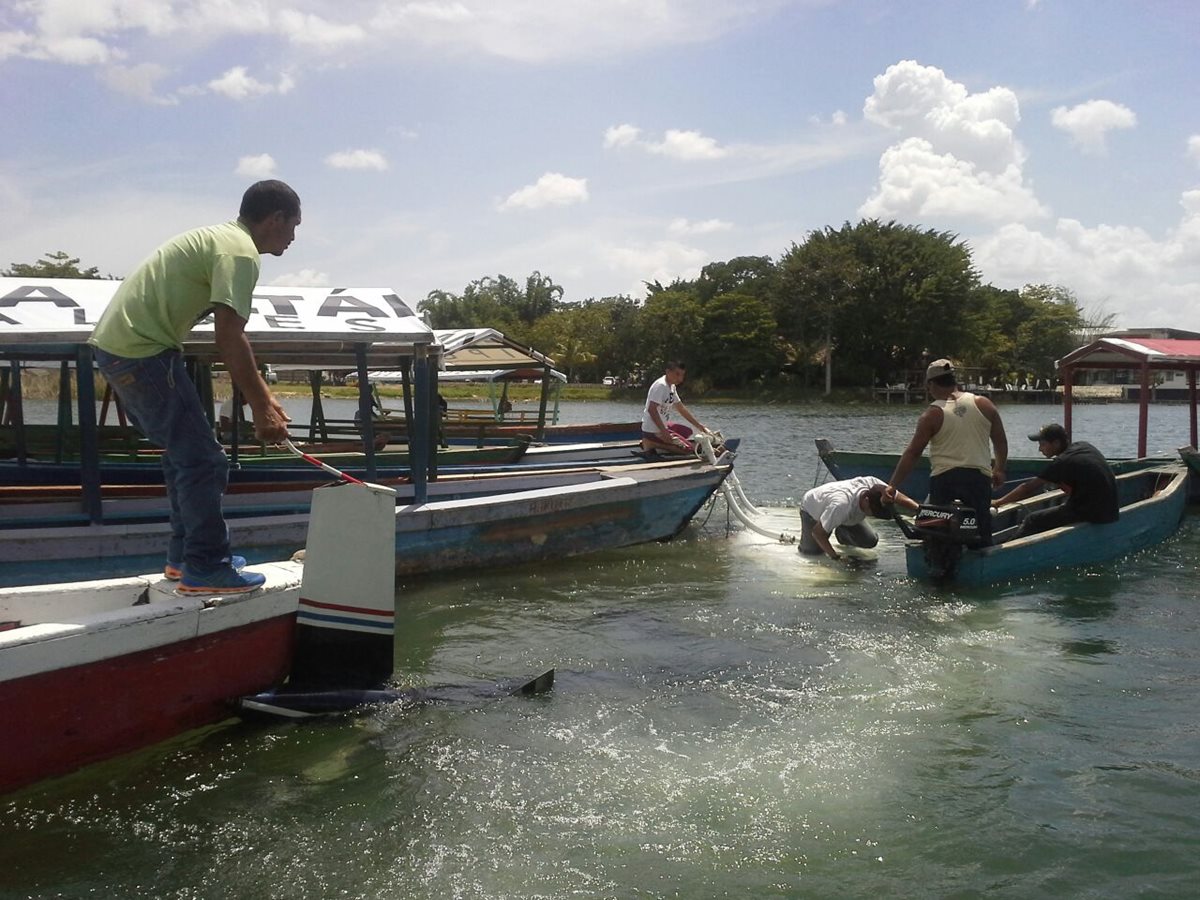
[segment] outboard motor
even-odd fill
[[[922,542],[926,565],[931,575],[936,578],[953,578],[965,547],[977,546],[980,541],[975,510],[956,500],[950,505],[922,503],[911,524],[897,516],[897,520],[906,536]]]

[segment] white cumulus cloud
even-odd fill
[[[880,177],[876,190],[859,209],[860,214],[869,218],[890,218],[899,216],[916,221],[923,219],[972,219],[996,222],[1019,221],[1044,214],[1044,210],[1029,187],[1024,184],[1020,167],[1013,163],[1000,172],[993,172],[948,153],[937,153],[929,142],[921,138],[909,138],[883,152],[879,163]]]
[[[325,163],[334,169],[386,171],[389,166],[386,158],[380,151],[368,149],[353,149],[333,153],[326,157]]]
[[[1136,114],[1126,106],[1106,100],[1092,100],[1072,107],[1057,107],[1052,112],[1051,119],[1053,126],[1069,134],[1073,142],[1085,153],[1102,154],[1106,151],[1106,139],[1108,132],[1117,129],[1129,129],[1135,127],[1137,122]]]
[[[874,91],[864,104],[864,120],[890,130],[896,139],[880,156],[878,185],[858,212],[867,216],[962,230],[972,248],[973,259],[986,282],[1014,289],[1033,282],[1068,285],[1086,307],[1113,313],[1117,326],[1158,325],[1194,326],[1200,287],[1200,189],[1181,194],[1182,216],[1163,236],[1123,224],[1094,224],[1067,217],[1052,218],[1025,175],[1026,152],[1016,137],[1021,115],[1015,93],[1001,85],[974,93],[936,68],[902,60],[874,80]],[[1074,107],[1054,110],[1052,120],[1087,152],[1102,152],[1108,132],[1136,126],[1136,117],[1130,109],[1109,101],[1090,101]],[[1188,138],[1187,155],[1200,163],[1200,136]]]
[[[989,171],[1001,171],[1014,163],[1023,164],[1025,154],[1013,131],[1021,117],[1016,94],[1007,88],[995,87],[980,93],[971,94],[965,86],[948,78],[941,69],[904,59],[874,79],[874,92],[864,103],[864,117],[902,135],[925,138],[938,153],[948,153]]]
[[[161,96],[157,90],[157,83],[167,75],[167,68],[153,63],[142,63],[132,66],[110,66],[100,70],[100,79],[111,88],[121,93],[154,105],[174,105],[178,102],[175,98]]]
[[[16,57],[30,54],[35,43],[34,36],[26,32],[18,31],[0,31],[0,60],[12,57]]]
[[[330,277],[326,273],[307,268],[293,273],[285,273],[263,283],[270,285],[298,287],[326,287],[331,285]]]
[[[638,296],[645,292],[643,282],[657,282],[666,285],[678,278],[688,279],[697,277],[702,267],[712,260],[707,252],[676,241],[656,241],[651,243],[618,245],[602,248],[601,256],[609,267],[630,279],[630,296]]]
[[[1187,141],[1187,156],[1200,165],[1200,135],[1191,135]]]
[[[668,129],[661,140],[656,141],[643,138],[641,130],[629,123],[607,128],[604,135],[604,149],[636,147],[646,152],[685,161],[721,159],[731,153],[714,139],[694,130]]]
[[[339,49],[348,46],[361,43],[367,38],[366,30],[358,24],[338,24],[313,14],[307,14],[286,8],[278,14],[277,20],[283,32],[292,42],[325,50]]]
[[[174,38],[180,54],[246,36],[259,36],[285,43],[292,49],[326,55],[341,50],[383,51],[403,55],[425,53],[442,60],[451,55],[475,58],[488,56],[534,64],[615,58],[667,47],[706,42],[768,16],[796,0],[743,0],[737,4],[710,0],[658,0],[648,3],[579,0],[555,4],[542,0],[423,0],[389,3],[355,0],[335,5],[311,0],[10,0],[0,13],[9,32],[0,37],[0,58],[7,54],[79,65],[107,64],[133,53],[132,64],[146,61],[156,41]]]
[[[699,221],[691,221],[686,218],[680,217],[672,220],[668,226],[669,233],[677,235],[709,234],[731,230],[733,226],[728,222],[715,218]]]
[[[207,87],[213,92],[238,101],[271,94],[287,94],[294,86],[294,81],[290,75],[286,74],[281,75],[279,81],[274,85],[260,81],[249,74],[245,66],[235,66],[227,71],[221,76],[208,82]]]
[[[604,147],[607,149],[615,147],[623,147],[635,145],[640,134],[640,129],[630,124],[622,124],[615,126],[610,126],[604,133]]]
[[[589,198],[586,178],[572,178],[553,171],[541,176],[536,183],[523,187],[509,195],[498,207],[502,211],[514,209],[537,209],[549,206],[564,206],[584,202]]]
[[[1047,213],[1024,178],[1025,151],[1014,133],[1021,116],[1016,95],[1008,88],[996,87],[974,94],[939,69],[904,59],[874,79],[874,91],[864,103],[864,118],[896,133],[896,141],[880,156],[879,180],[870,198],[858,209],[863,216],[914,221],[933,217],[1002,222],[1023,220]]]
[[[120,57],[102,41],[93,38],[76,36],[42,40],[39,49],[30,54],[35,58],[73,65],[84,66],[103,64]]]
[[[1059,218],[1051,230],[1037,231],[1021,223],[1011,223],[986,236],[972,240],[973,258],[989,282],[1014,288],[1026,283],[1068,284],[1085,305],[1099,306],[1113,313],[1118,326],[1179,326],[1182,315],[1195,315],[1195,298],[1200,292],[1200,191],[1187,191],[1181,196],[1182,218],[1161,240],[1138,227],[1102,224],[1089,227],[1075,219]],[[1186,317],[1184,327],[1196,327]]]
[[[259,179],[272,178],[276,173],[277,168],[275,159],[268,153],[249,156],[243,156],[239,160],[235,171],[237,175]]]
[[[651,152],[686,161],[718,159],[724,157],[728,151],[718,145],[715,139],[706,136],[696,131],[671,129],[667,131],[662,142],[648,144],[648,148]]]
[[[605,0],[571,0],[565,3],[542,0],[426,0],[419,2],[380,4],[381,10],[369,23],[371,34],[394,45],[419,46],[442,54],[448,50],[474,55],[488,55],[530,63],[598,59],[609,61],[616,56],[634,54],[655,48],[709,41],[755,19],[760,19],[794,0],[742,0],[738,3],[685,0],[656,0],[652,3]]]

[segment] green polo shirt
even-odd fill
[[[237,220],[192,230],[167,241],[121,283],[94,330],[88,342],[114,355],[127,358],[145,358],[169,349],[182,349],[182,342],[194,325],[216,304],[228,305],[242,318],[247,320],[260,269],[260,255],[247,228]]]

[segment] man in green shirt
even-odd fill
[[[282,255],[291,243],[301,219],[299,197],[286,183],[271,180],[255,183],[244,194],[237,220],[186,232],[163,244],[121,284],[90,337],[100,370],[137,428],[151,441],[163,448],[162,463],[170,505],[172,532],[166,567],[167,577],[179,578],[181,593],[246,593],[265,583],[264,575],[240,571],[246,560],[230,554],[229,537],[221,506],[228,475],[228,460],[212,429],[195,387],[187,376],[182,355],[183,341],[197,321],[213,313],[216,347],[238,390],[251,406],[257,439],[274,443],[286,439],[288,416],[265,384],[244,331],[260,269],[260,254]]]

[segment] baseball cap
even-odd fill
[[[926,380],[928,381],[941,376],[954,374],[954,367],[952,362],[948,359],[943,358],[934,361],[927,367],[926,376]]]
[[[1039,442],[1044,441],[1057,441],[1065,444],[1069,443],[1068,437],[1064,427],[1057,423],[1050,423],[1045,425],[1038,431],[1028,435],[1030,440]]]

